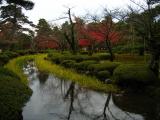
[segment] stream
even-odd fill
[[[35,63],[30,63],[23,68],[24,72],[28,77],[29,83],[29,87],[32,89],[33,93],[30,99],[26,104],[23,109],[23,120],[158,120],[159,113],[157,109],[157,104],[153,101],[141,95],[140,96],[115,94],[110,96],[106,93],[98,92],[83,88],[74,83],[70,81],[65,80],[61,80],[51,74],[45,73],[38,71],[34,64]]]

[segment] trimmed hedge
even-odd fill
[[[15,74],[11,71],[6,68],[0,67],[0,76],[2,77],[3,76],[7,77],[5,76],[11,77],[15,79],[20,80],[20,78]],[[0,79],[1,79],[2,78],[0,78]]]
[[[106,71],[99,71],[96,75],[96,77],[102,80],[104,80],[110,77],[111,75],[109,71],[105,70]]]
[[[67,54],[53,53],[52,54],[48,54],[48,58],[53,62],[57,64],[59,64],[63,62],[61,61],[68,60],[75,60],[76,62],[80,62],[86,59],[87,59],[89,58],[85,55],[74,55],[67,53]]]
[[[22,108],[24,105],[28,100],[29,99],[32,92],[29,87],[28,87],[22,83],[21,82],[19,78],[18,78],[16,74],[15,74],[9,70],[5,68],[0,68],[0,101],[0,119],[3,120],[21,120],[22,118]]]
[[[110,54],[106,53],[97,53],[92,55],[94,56],[92,57],[96,57],[100,59],[101,60],[109,60],[110,58]]]
[[[85,60],[87,61],[83,61],[79,63],[74,64],[74,68],[78,70],[87,70],[87,67],[90,65],[98,63],[96,62],[98,61],[90,60]]]
[[[0,66],[3,66],[5,64],[11,59],[18,56],[19,54],[15,52],[7,51],[5,52],[0,53]]]
[[[65,67],[70,67],[68,68],[72,67],[73,67],[73,66],[76,62],[73,60],[65,60],[61,62],[61,65]]]
[[[110,55],[106,53],[99,53],[95,54],[92,56],[79,54],[75,55],[71,55],[73,54],[67,52],[67,53],[62,54],[60,53],[55,52],[53,53],[49,53],[48,55],[48,59],[49,59],[53,62],[57,64],[59,64],[63,62],[61,61],[68,60],[73,60],[77,62],[80,62],[88,60],[100,61],[101,60],[108,60],[110,57]]]
[[[146,85],[148,85],[154,83],[157,79],[153,72],[146,66],[142,65],[128,64],[124,65],[121,65],[114,70],[114,74],[113,74],[116,85],[117,84],[123,87],[140,87]]]
[[[0,66],[2,66],[8,62],[9,62],[9,60],[22,55],[33,54],[35,54],[39,52],[40,51],[26,50],[18,50],[14,52],[10,51],[7,51],[0,53]]]
[[[115,62],[105,61],[105,62],[97,64],[93,64],[88,66],[88,70],[95,72],[107,70],[108,71],[112,74],[114,69],[120,65],[120,63],[119,62]]]

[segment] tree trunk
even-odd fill
[[[153,71],[158,78],[159,75],[159,62],[160,58],[159,53],[154,53],[154,51],[151,55],[151,59],[150,64],[149,66],[152,71]]]
[[[110,41],[106,40],[105,39],[106,43],[106,46],[109,51],[110,55],[110,61],[112,61],[113,63],[114,59],[114,55],[112,50]]]
[[[74,24],[71,17],[71,11],[70,10],[72,9],[69,8],[68,12],[70,24],[71,24],[71,30],[70,28],[71,32],[71,45],[73,54],[76,54],[77,52],[77,48],[76,50],[77,47],[75,39],[75,33],[74,28]]]

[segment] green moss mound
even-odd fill
[[[25,85],[20,81],[19,77],[15,74],[9,70],[5,68],[0,68],[0,101],[0,119],[3,120],[20,120],[22,116],[21,115],[22,107],[24,106],[25,102],[27,102],[29,98],[32,93],[32,91]]]
[[[157,79],[153,72],[146,66],[144,65],[137,65],[131,64],[127,64],[125,65],[121,65],[115,69],[113,76],[114,76],[115,83],[121,86],[126,87],[138,87],[146,85],[153,84]]]

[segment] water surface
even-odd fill
[[[50,74],[38,71],[34,65],[27,65],[24,69],[24,73],[28,76],[29,84],[30,88],[34,91],[30,99],[26,105],[23,109],[23,119],[26,120],[148,120],[148,115],[149,108],[145,107],[143,110],[142,106],[143,107],[139,101],[135,103],[134,102],[129,102],[133,100],[132,99],[128,99],[127,96],[111,94],[110,100],[108,96],[110,95],[106,94],[107,93],[102,93],[86,89],[83,88],[70,81],[61,80]],[[136,103],[140,103],[140,105],[138,106]],[[145,106],[150,103],[147,103],[143,106]],[[141,100],[145,101],[142,97]],[[105,104],[108,102],[109,101],[109,104]],[[139,110],[139,106],[141,109],[142,110]],[[146,113],[146,109],[148,110]]]

